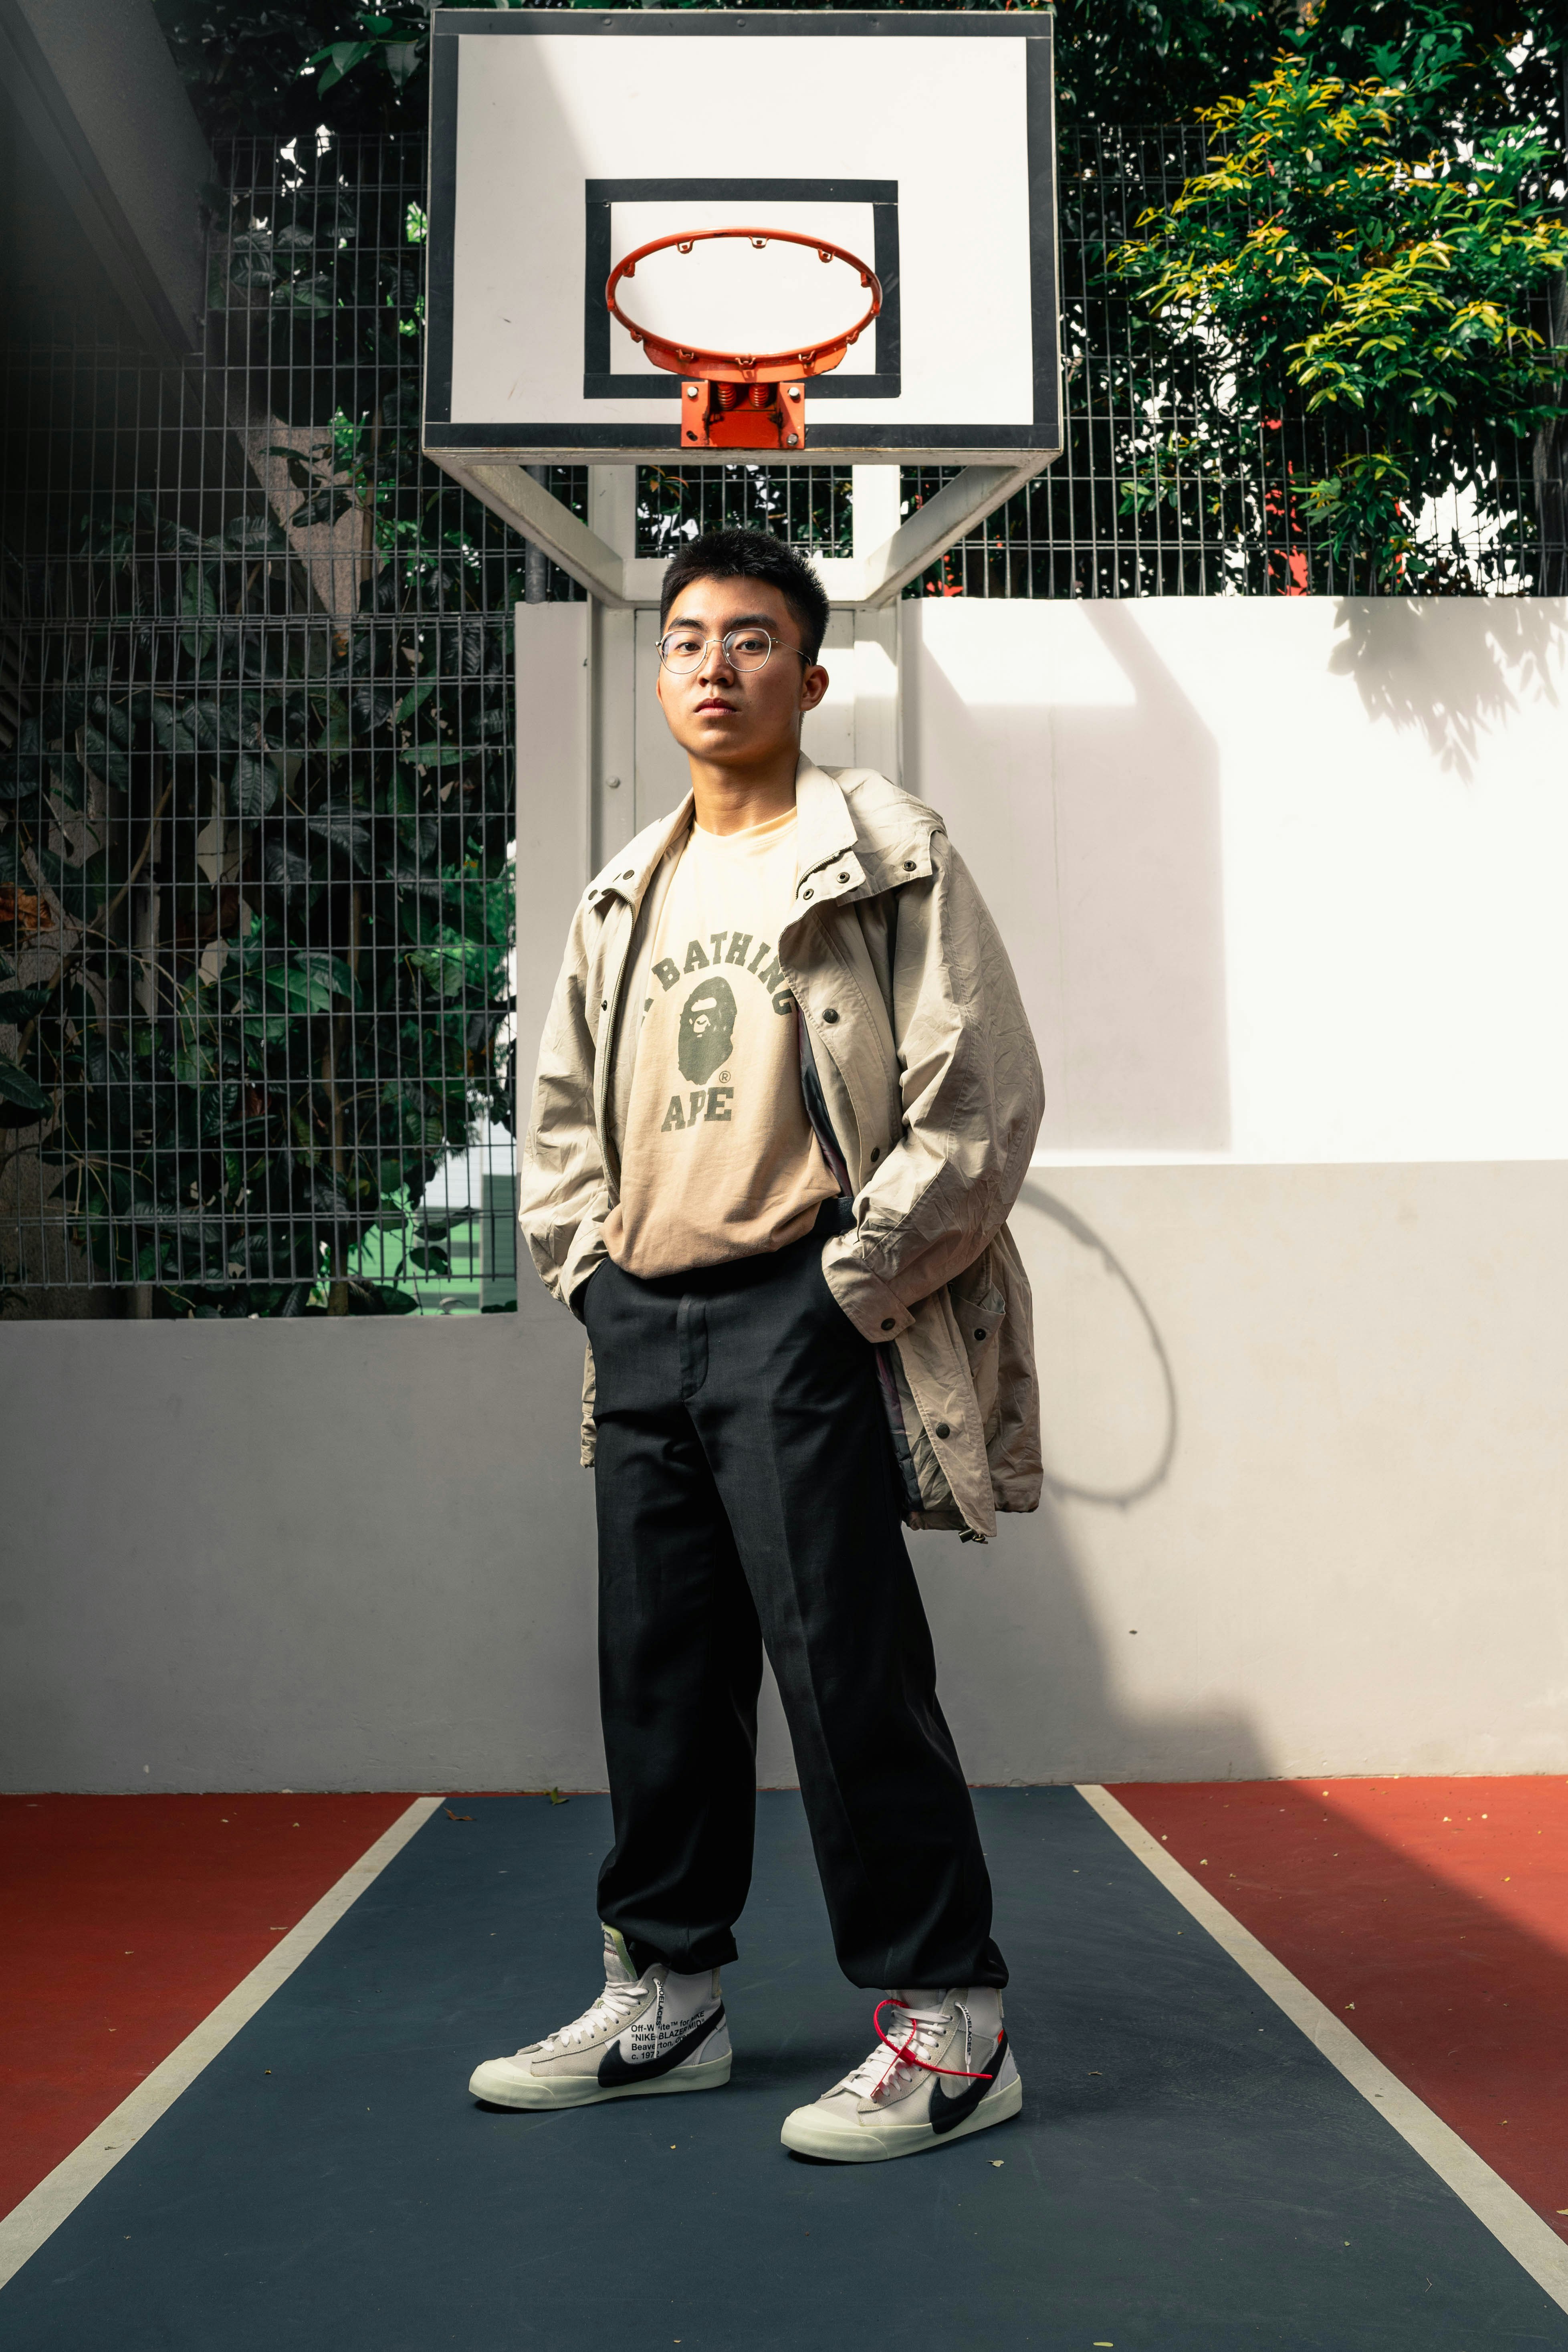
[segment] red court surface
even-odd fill
[[[1207,1889],[1562,2235],[1568,2230],[1568,1780],[1542,1778],[1419,1780],[1117,1786],[1111,1792]]]
[[[1421,1780],[1119,1786],[1113,1793],[1212,1893],[1552,2225],[1568,2231],[1568,1782],[1559,1780]],[[406,1795],[0,1798],[0,1859],[8,1925],[0,1950],[0,2000],[7,2024],[0,2087],[9,2126],[0,2146],[0,2213],[45,2177],[241,1979],[405,1809]]]
[[[104,2118],[212,2011],[408,1806],[407,1795],[0,1796],[0,1875],[7,1925],[0,1943],[0,2015],[5,2019],[0,2083],[6,2127],[0,2138],[0,2214],[10,2210]]]

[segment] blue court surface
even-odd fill
[[[727,2090],[537,2116],[481,2111],[465,2093],[470,2067],[578,2014],[598,1988],[595,1874],[610,1832],[605,1799],[471,1798],[437,1812],[284,1986],[0,2294],[0,2344],[12,2352],[418,2352],[496,2346],[562,2352],[773,2352],[774,2348],[1114,2352],[1481,2352],[1568,2345],[1568,2318],[1069,1790],[984,1791],[976,1798],[997,1895],[997,1934],[1014,1973],[1007,2011],[1026,2089],[1019,2120],[910,2160],[847,2169],[796,2161],[779,2147],[779,2122],[871,2047],[870,2000],[837,1977],[798,1799],[761,1799],[756,1881],[726,1987],[737,2061]]]

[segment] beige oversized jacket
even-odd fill
[[[824,1245],[824,1275],[842,1308],[868,1341],[886,1348],[884,1387],[912,1525],[994,1535],[996,1512],[1034,1510],[1042,1486],[1029,1287],[1005,1219],[1027,1170],[1042,1111],[1041,1069],[1009,961],[990,915],[935,811],[870,770],[822,771],[803,756],[797,779],[797,908],[776,949],[802,1017],[802,1047],[853,1197],[854,1224]],[[605,1252],[602,1228],[616,1198],[637,1028],[620,1016],[641,1002],[658,914],[692,808],[689,797],[676,815],[647,827],[591,883],[576,912],[541,1048],[521,1174],[520,1224],[546,1287],[572,1306]],[[584,1381],[584,1461],[594,1458],[592,1352]]]

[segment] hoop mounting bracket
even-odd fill
[[[805,380],[744,384],[724,380],[683,380],[681,386],[681,446],[797,450],[805,446]]]

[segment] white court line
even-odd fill
[[[1375,2057],[1350,2029],[1292,1974],[1103,1787],[1079,1784],[1079,1792],[1105,1823],[1322,2054],[1415,2151],[1555,2303],[1568,2311],[1568,2245],[1479,2156]]]
[[[258,1964],[76,2149],[0,2221],[0,2288],[6,2284],[283,1984],[444,1801],[441,1797],[417,1798]]]

